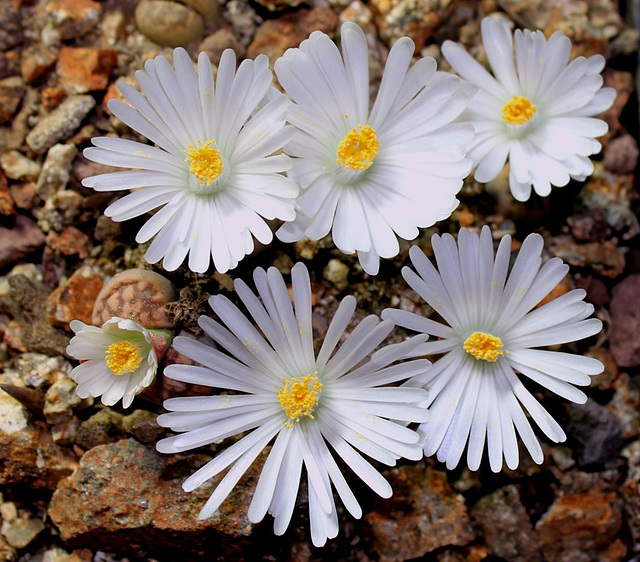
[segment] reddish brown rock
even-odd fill
[[[89,266],[83,266],[76,270],[65,284],[55,289],[49,296],[47,300],[47,319],[51,324],[67,328],[72,319],[78,319],[90,325],[94,303],[104,284],[102,275],[99,271]]]
[[[56,68],[60,83],[68,92],[77,94],[106,89],[109,83],[109,77],[117,59],[117,51],[110,49],[100,49],[85,47],[74,48],[62,46]]]
[[[610,317],[611,321],[609,343],[610,350],[618,365],[622,367],[640,366],[640,339],[638,335],[640,331],[640,274],[634,274],[629,276],[613,288],[610,306]]]
[[[603,163],[606,169],[619,174],[623,174],[632,173],[636,168],[640,154],[637,141],[628,133],[614,139],[608,144],[604,154],[604,158]]]
[[[247,49],[247,58],[254,58],[260,54],[266,54],[269,58],[271,65],[289,48],[296,47],[314,30],[319,30],[332,37],[338,24],[338,16],[328,8],[318,6],[311,9],[301,9],[275,20],[266,20],[260,25]]]
[[[0,215],[10,216],[15,214],[14,203],[9,190],[6,175],[0,170]]]
[[[577,245],[569,235],[560,235],[553,240],[550,250],[554,255],[561,258],[571,265],[578,267],[590,267],[597,273],[606,277],[615,278],[621,275],[625,266],[625,259],[619,248],[615,240],[606,240],[602,242],[590,242]]]
[[[45,239],[44,235],[37,225],[30,219],[22,215],[16,215],[14,224],[11,229],[0,225],[0,269],[4,269],[23,260],[25,257],[39,249],[44,243]]]
[[[50,22],[60,34],[61,39],[65,40],[79,37],[83,35],[93,28],[100,20],[102,12],[102,5],[92,0],[49,0],[46,5],[46,12]]]
[[[622,513],[619,497],[613,492],[602,493],[594,491],[581,494],[569,494],[559,497],[539,521],[536,526],[542,550],[548,562],[594,562],[622,560],[626,554],[626,548],[617,536],[622,526]]]
[[[606,146],[608,140],[613,138],[626,129],[620,120],[622,113],[628,102],[634,89],[635,82],[633,74],[629,72],[618,70],[611,68],[606,68],[603,73],[605,86],[612,87],[616,90],[616,97],[611,107],[604,113],[603,118],[609,126],[609,130],[607,134],[597,139]]]
[[[2,390],[0,390],[0,460],[0,485],[18,484],[35,488],[52,490],[61,479],[72,473],[76,466],[76,458],[70,451],[57,445],[53,442],[47,425],[42,422],[33,422],[21,404]]]
[[[214,517],[203,521],[197,519],[197,515],[212,491],[214,483],[205,485],[190,494],[181,489],[182,481],[204,463],[201,455],[161,456],[152,446],[145,446],[132,439],[126,439],[116,443],[101,445],[90,450],[81,458],[78,470],[70,477],[61,482],[54,494],[48,512],[66,544],[94,548],[98,543],[101,550],[138,554],[142,552],[161,554],[164,558],[179,551],[180,558],[206,549],[222,558],[242,546],[243,538],[249,535],[252,527],[245,515],[257,472],[255,467],[250,468],[246,484],[241,483],[227,499]]]
[[[57,60],[57,53],[39,43],[27,47],[23,52],[20,61],[20,72],[24,80],[27,84],[31,84],[52,68],[55,64]]]
[[[426,467],[423,462],[419,464],[392,469],[383,473],[393,487],[394,495],[389,499],[375,499],[373,511],[364,516],[370,526],[375,550],[379,553],[381,562],[393,562],[419,557],[438,548],[450,545],[461,546],[468,544],[476,537],[462,496],[454,492],[447,482],[446,473]]]
[[[72,256],[77,255],[81,260],[87,257],[92,247],[92,243],[88,236],[73,226],[65,227],[61,233],[51,232],[47,235],[46,240],[47,245],[53,250],[67,256]]]
[[[472,509],[472,515],[478,526],[479,530],[492,554],[511,562],[534,562],[542,559],[539,542],[532,526],[528,515],[521,501],[516,486],[508,485],[480,499]]]
[[[17,76],[11,76],[0,81],[0,124],[10,122],[17,110],[21,102],[25,90],[25,86],[21,77]]]

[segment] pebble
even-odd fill
[[[36,223],[27,217],[22,215],[16,215],[14,225],[10,228],[0,225],[0,270],[18,263],[37,250],[44,244],[45,240],[44,235]]]
[[[619,13],[612,0],[559,0],[551,3],[545,0],[529,0],[525,3],[521,0],[501,0],[501,7],[526,27],[550,32],[559,29],[569,36],[573,42],[585,42],[590,49],[595,49],[600,52],[604,50],[605,42],[619,34],[623,26]]]
[[[65,256],[78,256],[79,260],[87,258],[93,245],[90,239],[86,234],[75,227],[71,226],[67,226],[59,233],[52,231],[46,236],[46,243],[49,248]]]
[[[25,47],[20,62],[20,72],[24,80],[27,84],[31,84],[43,75],[54,66],[58,58],[57,51],[52,50],[38,43]]]
[[[151,40],[161,44],[173,47],[183,46],[194,41],[200,40],[203,34],[204,26],[204,19],[197,11],[185,5],[164,0],[143,0],[137,6],[135,12],[135,20],[139,31]]]
[[[10,545],[15,548],[23,548],[30,544],[45,528],[44,522],[40,519],[33,518],[29,519],[20,518],[10,522],[4,521],[0,531]]]
[[[371,5],[372,12],[375,16],[380,35],[387,44],[391,46],[399,37],[408,36],[414,40],[415,44],[421,46],[428,40],[442,23],[453,11],[452,0],[372,0]]]
[[[56,144],[49,149],[36,183],[36,192],[41,199],[45,200],[51,196],[57,191],[64,189],[69,181],[71,168],[72,163],[78,151],[75,145],[69,144]]]
[[[613,288],[610,306],[610,314],[611,320],[610,325],[609,348],[617,364],[621,367],[634,367],[640,365],[640,339],[638,335],[640,331],[640,274],[631,274]]]
[[[15,114],[22,100],[22,97],[25,91],[25,87],[23,79],[17,75],[0,80],[0,125],[9,122]]]
[[[69,475],[76,468],[76,458],[68,449],[62,448],[53,443],[48,427],[44,423],[35,424],[30,421],[30,416],[20,403],[0,389],[0,449],[3,453],[0,457],[0,485],[17,484],[31,488],[53,490],[59,481]]]
[[[348,279],[349,269],[345,264],[338,259],[332,258],[327,264],[323,271],[323,277],[334,285],[339,290],[345,290],[349,285]]]
[[[8,57],[4,52],[0,51],[0,80],[10,76],[16,75],[17,73],[15,62],[13,59]]]
[[[625,258],[618,247],[617,241],[611,240],[589,242],[582,244],[576,244],[572,237],[567,235],[559,235],[554,238],[549,246],[549,250],[553,255],[561,258],[570,265],[577,267],[589,267],[599,274],[611,278],[619,277],[623,273],[625,266]]]
[[[137,409],[122,419],[122,428],[129,434],[136,438],[139,442],[146,443],[155,443],[162,433],[165,430],[156,423],[157,414],[146,410]]]
[[[192,559],[191,553],[215,542],[217,558],[233,560],[237,558],[238,549],[253,527],[245,517],[262,463],[257,461],[248,470],[243,479],[213,517],[203,520],[197,520],[197,514],[208,498],[215,484],[221,480],[219,476],[191,493],[184,492],[181,485],[186,476],[199,467],[208,456],[194,454],[182,455],[159,455],[153,446],[145,446],[132,439],[124,440],[94,447],[82,456],[78,470],[57,487],[47,512],[59,530],[62,540],[71,541],[74,545],[92,548],[98,543],[104,550],[119,549],[133,540],[139,548],[163,559]],[[171,550],[177,545],[181,548],[179,555]]]
[[[13,502],[5,502],[0,505],[0,518],[4,521],[12,521],[16,519],[18,515],[16,504]]]
[[[203,40],[198,47],[198,51],[205,51],[213,64],[217,66],[223,51],[229,48],[234,51],[238,60],[243,59],[245,52],[245,48],[231,31],[226,28],[221,28]]]
[[[68,92],[74,94],[82,94],[98,90],[105,90],[109,84],[110,75],[117,61],[117,52],[112,49],[104,49],[88,47],[62,47],[59,56],[56,67],[60,85]]]
[[[249,3],[243,0],[229,0],[224,6],[224,18],[231,25],[233,32],[244,46],[248,45],[254,35],[257,28],[262,20]]]
[[[612,412],[618,420],[622,431],[623,438],[626,442],[638,436],[640,428],[640,390],[633,383],[627,373],[621,373],[614,384],[615,392],[612,399],[607,403],[606,408]]]
[[[0,157],[0,164],[8,178],[16,180],[35,180],[38,176],[41,170],[40,164],[28,158],[20,152],[16,150],[11,150],[4,153]]]
[[[76,191],[62,189],[54,192],[51,196],[47,198],[42,208],[37,210],[38,223],[43,232],[47,233],[51,231],[62,232],[64,228],[69,226],[76,221],[77,217],[84,202],[84,197]]]
[[[68,138],[78,128],[82,121],[95,105],[95,99],[89,95],[71,95],[49,114],[40,119],[34,128],[26,135],[26,142],[33,151],[39,154],[43,153],[59,141]]]
[[[104,284],[104,277],[99,268],[92,266],[82,266],[75,270],[69,279],[52,291],[47,300],[47,321],[54,325],[68,329],[69,324],[74,318],[91,325],[94,304]]]
[[[570,420],[565,429],[567,434],[575,440],[576,444],[574,448],[577,452],[577,459],[580,466],[600,465],[616,457],[619,453],[623,445],[622,432],[619,422],[615,415],[603,406],[591,399],[584,404],[568,404]]]
[[[609,142],[605,150],[603,163],[605,168],[617,174],[625,174],[632,173],[637,166],[640,153],[637,141],[628,133],[616,138]]]
[[[319,30],[333,37],[339,22],[338,16],[327,7],[317,6],[311,9],[304,8],[287,14],[276,20],[266,20],[260,25],[247,49],[248,58],[254,58],[260,54],[267,54],[272,68],[276,59],[283,55],[288,48],[296,47],[314,31]]]
[[[76,435],[76,444],[87,449],[92,449],[98,446],[114,442],[119,440],[125,437],[125,432],[122,426],[123,415],[109,408],[103,408],[86,420],[81,422]]]
[[[620,539],[616,537],[622,526],[622,514],[620,500],[614,492],[600,492],[595,490],[587,493],[567,494],[558,497],[548,510],[536,524],[536,528],[541,544],[541,548],[548,562],[586,562],[597,561],[602,562],[623,560],[626,554],[626,548]]]
[[[82,36],[95,27],[101,19],[102,11],[102,5],[92,0],[50,0],[45,4],[46,12],[49,21],[58,31],[62,40],[74,39]]]
[[[509,562],[533,562],[542,560],[539,542],[525,508],[522,503],[517,488],[513,485],[508,485],[482,498],[476,503],[471,512],[490,551],[494,555]]]
[[[203,18],[206,24],[210,25],[216,22],[219,12],[219,4],[217,0],[182,0],[183,4],[190,6],[198,12]]]
[[[65,423],[71,421],[74,415],[73,409],[84,401],[75,393],[76,383],[68,376],[61,377],[48,388],[45,394],[45,401],[43,411],[46,421],[51,425],[55,425]]]
[[[0,51],[6,51],[23,43],[24,39],[24,33],[20,13],[16,7],[10,1],[4,1],[0,3]]]
[[[462,495],[455,493],[448,484],[446,473],[427,467],[423,463],[391,469],[383,473],[392,486],[394,493],[390,499],[375,499],[373,510],[363,517],[371,527],[373,546],[381,562],[396,562],[420,557],[441,547],[449,545],[462,546],[474,541],[475,533]]]

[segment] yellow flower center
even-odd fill
[[[371,166],[376,155],[378,154],[380,143],[377,139],[376,131],[371,127],[367,125],[360,127],[359,131],[353,128],[339,144],[336,155],[336,164],[348,169],[358,171],[367,169]]]
[[[537,110],[537,106],[532,103],[527,97],[514,95],[511,100],[504,104],[501,116],[506,123],[510,125],[521,125],[531,120],[534,116]]]
[[[188,145],[188,150],[182,150],[188,156],[184,159],[189,165],[190,172],[200,181],[201,185],[209,185],[219,177],[223,171],[223,162],[219,150],[215,148],[214,141],[210,140],[203,142],[199,140],[196,147],[192,144]]]
[[[475,332],[466,339],[463,346],[465,351],[478,360],[484,360],[490,362],[495,362],[500,356],[504,356],[502,340],[498,337],[482,332]]]
[[[321,394],[322,384],[317,377],[317,370],[314,375],[309,374],[299,378],[283,379],[284,385],[278,392],[278,400],[282,408],[290,420],[284,425],[292,428],[292,422],[299,422],[302,416],[306,416],[313,419],[312,411],[318,402],[320,392]]]
[[[128,341],[123,340],[114,343],[109,346],[105,354],[105,362],[114,375],[121,375],[135,371],[143,360],[137,346]]]

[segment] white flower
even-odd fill
[[[122,398],[124,408],[128,408],[137,394],[153,382],[157,371],[158,363],[149,332],[133,320],[113,317],[100,327],[88,325],[78,320],[71,321],[70,327],[76,334],[71,340],[66,351],[71,356],[82,362],[70,373],[73,379],[78,385],[75,392],[82,398],[101,396],[101,400],[104,405],[111,406]]]
[[[287,530],[296,501],[303,464],[306,469],[312,542],[319,547],[338,534],[338,520],[332,490],[332,484],[348,511],[355,517],[361,517],[362,510],[334,458],[334,452],[373,490],[385,498],[392,494],[389,484],[360,453],[391,466],[401,457],[417,460],[423,455],[417,432],[391,420],[424,421],[428,412],[416,404],[427,399],[423,389],[384,386],[410,377],[430,367],[425,359],[393,365],[426,339],[423,335],[379,350],[367,362],[366,358],[390,333],[394,324],[371,315],[359,323],[334,354],[334,351],[353,315],[356,301],[353,296],[344,297],[335,314],[316,358],[314,351],[310,280],[305,266],[299,263],[292,268],[292,291],[295,311],[282,276],[275,268],[255,270],[254,277],[260,299],[240,280],[235,281],[236,292],[259,327],[259,331],[225,296],[211,296],[209,303],[226,327],[210,318],[200,317],[199,326],[230,355],[190,338],[178,337],[174,343],[177,350],[203,366],[170,365],[164,375],[185,382],[235,391],[239,394],[167,399],[163,405],[171,412],[158,417],[158,423],[182,434],[158,441],[157,450],[167,453],[180,452],[216,442],[243,432],[248,432],[184,482],[183,488],[189,492],[225,469],[230,468],[198,515],[202,519],[212,516],[248,468],[268,444],[274,441],[264,465],[248,512],[249,521],[260,522],[268,511],[275,517],[274,531],[278,536]]]
[[[399,253],[398,237],[412,241],[418,234],[418,227],[427,227],[450,216],[458,204],[456,196],[472,166],[462,147],[472,139],[473,129],[468,125],[450,123],[466,108],[469,95],[476,88],[462,87],[458,78],[446,73],[437,73],[435,60],[426,56],[409,69],[414,49],[414,42],[406,37],[399,39],[390,51],[375,103],[369,111],[369,58],[366,36],[355,23],[345,23],[341,29],[342,54],[326,34],[316,31],[296,49],[290,49],[275,63],[275,72],[282,86],[295,102],[287,119],[299,129],[294,140],[285,147],[285,152],[295,157],[290,175],[303,191],[298,199],[296,220],[283,225],[276,234],[282,241],[295,242],[306,236],[316,241],[331,232],[335,244],[343,253],[357,253],[364,271],[377,275],[380,257],[391,258]]]
[[[598,333],[602,326],[600,320],[591,317],[593,306],[583,301],[585,290],[575,290],[532,310],[566,275],[568,268],[559,258],[552,258],[541,266],[542,236],[533,233],[526,238],[510,271],[511,240],[509,236],[503,237],[494,258],[492,236],[486,225],[479,236],[465,229],[460,230],[457,246],[452,235],[432,236],[432,245],[439,273],[418,247],[411,247],[410,256],[417,273],[405,266],[402,273],[407,282],[448,324],[443,324],[407,311],[387,309],[381,315],[404,327],[438,337],[438,341],[425,343],[417,351],[421,354],[444,354],[424,375],[409,383],[422,385],[429,393],[430,418],[419,427],[425,438],[425,455],[435,454],[450,469],[456,467],[468,440],[467,463],[472,470],[479,468],[486,440],[490,465],[493,471],[501,470],[503,457],[509,469],[517,467],[519,460],[516,432],[537,464],[543,461],[543,453],[524,410],[552,442],[565,441],[566,434],[521,381],[523,376],[573,402],[584,403],[587,396],[572,385],[589,385],[591,376],[602,372],[603,366],[597,359],[535,348],[553,346],[582,339]]]
[[[558,30],[548,40],[541,31],[515,30],[515,52],[513,38],[506,20],[499,18],[484,18],[481,24],[483,44],[494,76],[488,72],[458,44],[446,40],[442,47],[442,53],[456,72],[479,88],[461,120],[473,123],[477,134],[467,148],[475,166],[475,179],[480,182],[488,182],[495,178],[509,159],[510,167],[509,182],[512,195],[521,202],[529,199],[532,187],[540,196],[548,196],[552,186],[565,186],[571,178],[582,181],[594,171],[589,156],[600,151],[601,144],[593,139],[607,132],[607,123],[592,117],[610,108],[616,93],[612,88],[602,88],[603,79],[600,74],[605,62],[603,56],[579,57],[570,62],[571,41]]]
[[[124,139],[104,137],[91,139],[95,147],[85,149],[87,159],[114,166],[136,168],[140,170],[104,174],[84,179],[82,184],[98,191],[136,190],[108,207],[105,214],[117,221],[125,221],[162,206],[137,233],[136,241],[141,244],[156,236],[145,255],[148,262],[155,263],[163,258],[163,267],[170,271],[179,267],[187,255],[189,268],[195,272],[206,272],[212,258],[216,269],[222,273],[233,267],[255,248],[252,236],[265,245],[271,242],[273,233],[263,218],[291,220],[295,217],[294,200],[298,193],[297,185],[280,173],[291,167],[287,155],[271,155],[292,138],[292,127],[285,126],[284,115],[290,102],[270,86],[272,78],[265,56],[243,61],[236,72],[234,52],[226,49],[221,58],[215,85],[210,61],[205,53],[199,53],[197,74],[185,49],[177,48],[173,54],[175,70],[163,55],[146,62],[144,71],[137,71],[136,76],[145,96],[123,82],[119,88],[132,107],[118,100],[110,100],[109,107],[114,115],[155,143],[156,147]]]

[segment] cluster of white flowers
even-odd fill
[[[528,200],[532,186],[539,195],[593,172],[589,157],[601,148],[594,138],[606,132],[606,123],[593,117],[613,103],[614,91],[602,86],[603,57],[569,59],[570,41],[559,31],[547,40],[541,32],[515,31],[515,44],[506,19],[488,17],[481,23],[484,44],[495,79],[457,44],[445,42],[442,52],[459,76],[437,71],[435,61],[426,56],[411,66],[414,42],[404,37],[391,48],[375,101],[370,110],[367,39],[357,24],[345,23],[341,30],[341,50],[324,33],[316,32],[276,62],[275,72],[288,97],[273,88],[265,56],[242,62],[236,72],[233,52],[224,52],[215,79],[207,56],[200,54],[197,74],[186,50],[174,50],[174,67],[161,55],[136,74],[144,95],[124,84],[120,89],[129,103],[110,101],[111,112],[158,146],[114,138],[98,138],[84,154],[94,162],[138,169],[85,178],[84,185],[99,190],[134,190],[107,208],[107,214],[120,222],[161,207],[137,234],[138,243],[153,239],[145,258],[174,271],[186,258],[192,271],[229,270],[254,249],[253,237],[265,245],[273,239],[267,220],[283,220],[276,236],[288,242],[331,235],[337,248],[357,255],[364,272],[377,274],[380,260],[399,254],[398,238],[414,240],[421,229],[449,217],[458,204],[456,196],[471,169],[480,183],[492,180],[509,161],[511,190],[516,200]],[[276,268],[253,272],[257,295],[240,279],[234,287],[249,317],[223,295],[208,301],[220,321],[204,316],[198,322],[210,341],[178,336],[173,346],[196,364],[167,366],[163,374],[173,379],[223,390],[221,395],[170,398],[157,422],[177,433],[158,442],[159,452],[177,453],[243,435],[184,482],[187,491],[226,471],[199,516],[211,517],[261,452],[270,445],[247,515],[254,524],[272,513],[276,535],[286,532],[294,509],[304,466],[307,480],[312,543],[319,547],[339,532],[334,490],[350,514],[360,518],[361,509],[334,456],[383,498],[392,495],[389,484],[365,456],[387,465],[435,454],[449,469],[457,466],[466,448],[468,468],[478,469],[486,449],[492,471],[519,466],[519,438],[535,462],[542,463],[543,453],[529,419],[554,443],[566,439],[562,429],[526,386],[527,379],[573,402],[584,402],[587,396],[573,385],[585,385],[604,367],[597,359],[541,349],[594,336],[602,327],[580,289],[538,306],[569,271],[558,257],[542,263],[542,236],[529,235],[511,266],[512,239],[503,236],[496,250],[490,228],[485,226],[479,234],[462,228],[458,236],[432,236],[436,268],[418,246],[409,250],[413,267],[401,271],[406,281],[440,316],[443,323],[404,310],[385,309],[381,319],[369,315],[345,336],[355,310],[355,297],[343,298],[320,345],[314,346],[311,282],[304,264],[293,266],[291,291]],[[114,318],[99,328],[76,322],[68,353],[84,362],[73,371],[80,397],[100,396],[107,406],[122,398],[124,407],[155,378],[157,360],[148,331],[133,321]],[[377,350],[396,325],[420,334]],[[438,355],[433,365],[421,356]]]
[[[341,27],[341,52],[327,35],[318,31],[275,62],[275,73],[288,98],[271,86],[272,75],[265,56],[243,61],[236,72],[233,50],[223,52],[215,81],[208,56],[201,52],[196,73],[189,55],[181,48],[174,50],[174,68],[163,55],[148,61],[136,75],[144,94],[123,83],[120,88],[128,103],[111,99],[109,109],[118,118],[155,143],[156,147],[120,138],[95,138],[83,154],[95,162],[138,170],[104,174],[84,179],[83,185],[100,191],[134,190],[108,208],[105,214],[120,222],[161,207],[138,232],[138,243],[153,239],[145,258],[171,271],[187,260],[191,271],[204,273],[212,263],[220,273],[235,267],[254,247],[253,237],[267,245],[273,237],[265,218],[286,221],[276,234],[285,242],[322,238],[331,232],[336,247],[348,254],[356,253],[364,271],[376,275],[380,258],[392,258],[399,253],[398,237],[413,241],[421,229],[449,217],[459,203],[456,197],[473,164],[478,182],[492,181],[509,159],[511,191],[517,200],[528,200],[532,186],[539,195],[548,195],[552,186],[566,185],[570,178],[582,180],[594,170],[588,157],[601,149],[595,138],[607,132],[606,122],[592,117],[612,105],[615,90],[602,87],[603,56],[579,57],[569,63],[570,40],[558,31],[547,40],[541,32],[515,31],[515,49],[507,21],[501,18],[485,18],[482,23],[483,41],[495,78],[455,43],[445,42],[442,52],[460,77],[437,71],[435,59],[425,56],[411,66],[415,43],[407,37],[399,39],[390,51],[375,101],[370,109],[369,55],[366,35],[354,22]]]

